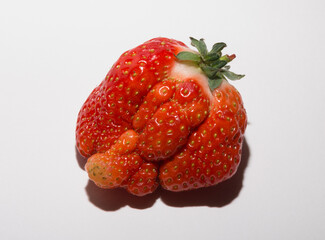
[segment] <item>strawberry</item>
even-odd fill
[[[235,55],[222,55],[221,50],[226,46],[223,42],[215,44],[209,53],[204,41],[191,38],[191,44],[197,48],[198,52],[191,50],[184,44],[178,41],[165,38],[156,38],[124,53],[113,66],[102,82],[90,95],[79,112],[76,131],[77,148],[82,155],[89,158],[85,167],[90,179],[103,188],[125,187],[130,193],[140,196],[153,192],[158,187],[157,177],[163,188],[173,191],[179,191],[214,185],[229,178],[235,173],[240,162],[242,142],[247,122],[246,115],[240,94],[226,79],[235,80],[244,77],[229,71],[228,63],[234,59]]]

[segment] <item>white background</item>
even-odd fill
[[[0,239],[150,239],[288,239],[325,239],[325,234],[325,139],[325,82],[324,67],[325,45],[325,2],[320,0],[254,1],[174,1],[40,1],[31,0],[27,1],[0,1],[0,111]],[[74,133],[78,111],[93,88],[100,83],[111,66],[121,53],[145,41],[158,36],[173,38],[189,44],[189,36],[206,39],[207,45],[211,47],[213,43],[223,41],[227,43],[226,53],[236,53],[237,57],[232,63],[233,71],[246,74],[246,78],[234,83],[243,96],[249,119],[242,163],[236,177],[214,188],[178,194],[159,191],[149,197],[139,198],[131,196],[123,190],[108,191],[100,190],[90,183],[82,167],[83,161],[76,156]]]

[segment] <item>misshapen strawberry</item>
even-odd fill
[[[89,158],[86,167],[89,176],[99,187],[106,188],[125,187],[130,193],[140,196],[153,192],[158,186],[157,177],[166,190],[179,191],[214,185],[229,178],[235,173],[240,162],[242,142],[246,126],[246,114],[239,92],[224,79],[234,80],[243,77],[230,72],[226,64],[235,58],[235,55],[222,55],[221,50],[226,46],[223,42],[215,44],[209,53],[204,41],[191,38],[193,44],[200,52],[196,52],[186,47],[183,43],[165,38],[156,38],[124,53],[111,69],[104,80],[90,95],[79,113],[76,133],[77,147],[81,154]]]

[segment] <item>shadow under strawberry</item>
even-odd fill
[[[159,198],[167,205],[174,207],[206,206],[213,207],[222,207],[227,205],[237,198],[243,186],[244,173],[249,161],[250,151],[246,140],[244,138],[242,152],[242,159],[236,174],[232,178],[212,187],[202,188],[195,190],[180,192],[177,193],[164,190],[162,188],[158,188],[154,193],[141,197],[135,196],[120,188],[107,190],[108,189],[102,189],[96,186],[90,179],[85,189],[89,199],[89,201],[99,208],[105,211],[115,211],[126,206],[138,209],[143,209],[151,207],[156,201]],[[79,165],[84,171],[84,166],[86,161],[76,150],[76,157]]]
[[[79,152],[76,146],[75,147],[75,153],[77,162],[79,166],[82,170],[85,170],[85,165],[87,161],[87,158],[83,157]]]
[[[99,208],[105,211],[114,211],[126,206],[129,206],[133,208],[139,209],[143,209],[151,207],[159,197],[159,191],[155,191],[154,193],[141,197],[136,196],[129,193],[124,189],[120,188],[112,189],[103,189],[96,186],[93,182],[89,180],[87,185],[85,189],[87,193],[90,202]]]

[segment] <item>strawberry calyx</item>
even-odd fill
[[[245,75],[236,74],[236,73],[229,71],[230,67],[228,63],[232,61],[236,56],[235,54],[230,55],[222,55],[222,50],[227,46],[225,43],[221,42],[214,44],[211,50],[209,52],[203,38],[198,40],[190,36],[191,45],[197,48],[198,52],[194,52],[184,51],[180,52],[175,56],[178,60],[190,63],[195,65],[199,67],[209,79],[209,86],[212,91],[220,85],[223,79],[238,80],[244,77]]]

